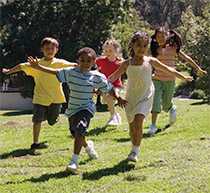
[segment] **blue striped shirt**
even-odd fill
[[[101,73],[97,71],[81,72],[79,67],[71,67],[69,68],[64,68],[60,70],[57,72],[57,76],[58,80],[62,83],[66,82],[68,84],[70,91],[68,107],[66,111],[66,115],[69,117],[82,110],[87,110],[94,115],[95,111],[95,105],[93,101],[93,99],[94,89],[98,89],[102,92],[106,93],[110,91],[112,88],[112,84],[108,82],[107,78]]]

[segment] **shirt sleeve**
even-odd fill
[[[20,65],[22,72],[23,70],[26,74],[26,75],[34,77],[37,75],[37,70],[33,68],[28,64],[30,63],[21,63]]]
[[[65,68],[58,70],[56,74],[57,78],[59,81],[59,82],[63,83],[68,82],[69,79],[71,75],[71,69],[73,68]]]
[[[73,63],[66,60],[62,59],[62,61],[61,59],[58,65],[58,68],[64,68],[69,67],[70,63],[71,64]],[[76,63],[75,62],[75,64],[76,64]]]
[[[106,75],[101,74],[99,75],[97,75],[97,79],[98,79],[97,81],[96,88],[100,90],[100,91],[104,93],[108,93],[113,87],[113,86],[108,80],[105,76]]]

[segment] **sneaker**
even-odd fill
[[[44,142],[40,143],[33,143],[31,146],[32,151],[34,149],[41,149],[48,148],[48,144],[45,143],[47,142]]]
[[[78,164],[72,160],[71,160],[69,164],[66,169],[66,170],[75,174],[77,174],[78,170]]]
[[[131,152],[128,156],[127,159],[128,161],[137,162],[138,160],[138,156],[135,152]]]
[[[121,123],[121,117],[119,113],[116,113],[116,117],[118,121],[119,126]]]
[[[173,125],[176,121],[176,113],[177,115],[176,110],[176,106],[174,106],[170,109],[169,114],[169,125]]]
[[[88,155],[90,159],[97,159],[98,157],[98,155],[94,148],[94,144],[93,141],[89,140],[90,141],[87,141],[88,146],[86,148],[86,152]]]
[[[119,125],[119,121],[117,115],[118,114],[114,114],[107,123],[107,125],[111,126],[115,126]]]
[[[155,134],[158,130],[156,126],[152,124],[150,126],[147,134],[151,136]]]

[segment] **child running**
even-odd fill
[[[120,62],[124,61],[123,60],[121,57],[121,48],[119,44],[116,40],[112,39],[107,39],[103,45],[103,54],[102,56],[97,58],[96,61],[96,63],[98,66],[99,71],[104,74],[107,78],[119,68]],[[103,99],[106,104],[107,102],[109,113],[110,111],[110,118],[107,123],[106,125],[111,125],[116,126],[121,124],[121,118],[119,114],[120,113],[116,113],[115,108],[115,100],[112,95],[107,94],[103,94]],[[121,77],[113,82],[112,83],[116,92],[119,94],[120,90],[122,87]]]
[[[204,76],[207,72],[201,69],[190,57],[180,50],[182,45],[181,37],[178,33],[173,30],[166,31],[164,27],[159,27],[161,28],[156,29],[155,33],[152,37],[151,46],[151,50],[152,56],[156,58],[165,64],[170,67],[175,68],[176,58],[182,59],[188,63],[192,68],[196,70],[198,76]],[[153,79],[154,87],[155,85],[155,91],[153,103],[152,114],[152,123],[150,126],[148,133],[150,135],[154,135],[158,130],[156,124],[158,115],[161,111],[161,106],[163,111],[169,112],[169,124],[170,126],[175,123],[176,119],[176,107],[172,101],[175,88],[175,78],[176,78],[173,74],[169,74],[157,68],[155,68]]]
[[[24,71],[28,75],[34,77],[35,85],[33,97],[33,116],[32,120],[33,124],[33,142],[30,148],[34,150],[37,149],[46,148],[48,145],[45,143],[39,143],[39,136],[41,127],[41,123],[47,119],[49,125],[54,125],[58,120],[60,109],[61,104],[65,102],[65,98],[62,90],[62,86],[55,76],[44,72],[39,71],[33,68],[27,63],[22,63],[10,69],[4,69],[4,72],[7,74],[15,73],[19,71]],[[55,58],[59,48],[59,44],[56,39],[49,37],[45,37],[41,42],[41,50],[44,56],[40,59],[38,59],[39,63],[44,66],[50,67],[56,69],[64,67],[68,67],[75,66],[75,63],[71,63],[65,60],[61,59]]]
[[[129,46],[130,54],[130,58],[122,63],[117,71],[112,74],[109,78],[112,82],[118,78],[124,73],[126,72],[128,77],[128,81],[126,91],[126,99],[128,103],[125,108],[130,131],[130,135],[132,144],[132,149],[128,156],[129,161],[137,162],[139,153],[139,149],[142,137],[143,123],[146,116],[151,112],[153,100],[154,92],[154,88],[152,80],[152,67],[158,68],[167,73],[175,76],[183,80],[192,81],[192,77],[185,76],[178,72],[176,70],[165,65],[155,58],[147,56],[147,51],[149,42],[149,38],[147,33],[143,32],[136,32],[131,39]]]
[[[86,137],[87,131],[90,121],[94,114],[95,110],[95,105],[92,98],[94,93],[95,89],[99,89],[103,93],[108,93],[114,97],[118,102],[120,106],[126,106],[126,101],[116,94],[111,84],[103,74],[97,71],[91,71],[91,67],[95,64],[96,54],[93,49],[86,47],[79,50],[77,54],[78,62],[78,67],[70,68],[66,68],[58,70],[40,65],[38,60],[31,57],[29,57],[29,62],[34,68],[50,74],[58,79],[62,83],[66,82],[68,84],[70,91],[68,107],[66,114],[69,119],[69,127],[70,131],[74,138],[74,151],[70,162],[66,169],[76,174],[78,170],[78,160],[81,149],[83,146],[86,150],[86,151],[90,158],[96,159],[98,156],[94,148],[94,145],[92,141],[86,141]]]

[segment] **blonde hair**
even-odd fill
[[[114,47],[116,54],[118,58],[122,58],[122,50],[121,46],[118,41],[112,38],[111,39],[107,39],[104,43],[102,47],[103,51],[102,50],[102,55],[104,55],[104,51],[106,46],[108,45],[112,45]]]

